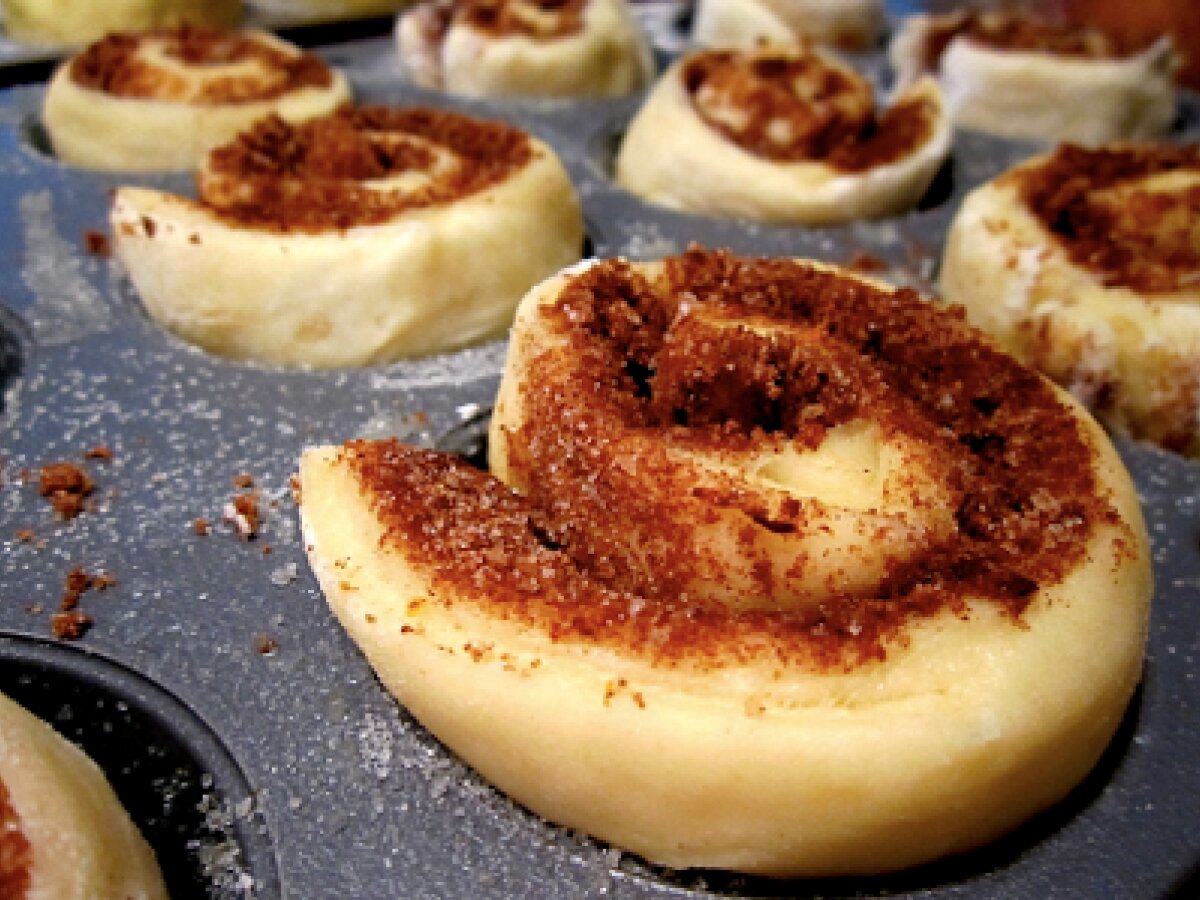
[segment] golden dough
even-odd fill
[[[123,187],[116,192],[111,213],[114,251],[152,317],[180,337],[218,355],[288,366],[330,367],[368,365],[452,350],[505,335],[518,301],[533,283],[579,257],[583,236],[582,214],[568,175],[550,147],[512,127],[439,110],[349,106],[329,117],[295,127],[278,120],[264,122],[232,144],[213,151],[199,174],[199,201],[147,188]]]
[[[1200,457],[1200,246],[1195,223],[1195,199],[1200,193],[1200,148],[1191,146],[1118,146],[1089,150],[1068,145],[1031,160],[967,195],[949,230],[940,276],[940,290],[947,299],[963,305],[971,321],[996,337],[1007,349],[1069,389],[1113,431]]]
[[[239,24],[243,18],[242,0],[0,0],[0,7],[4,14],[4,30],[14,41],[63,46],[81,46],[100,39],[110,32],[128,32],[185,24],[230,28]]]
[[[925,79],[895,97],[889,109],[877,115],[871,86],[850,67],[819,51],[772,49],[752,52],[705,51],[684,56],[664,74],[630,124],[616,158],[616,182],[651,203],[707,215],[775,223],[830,224],[895,215],[911,209],[923,195],[949,153],[952,129],[935,82]]]
[[[418,85],[470,96],[589,97],[621,96],[643,88],[654,76],[654,62],[648,43],[625,0],[572,0],[550,5],[523,0],[492,2],[435,0],[420,4],[399,17],[395,34],[400,63]]]
[[[1118,46],[1108,36],[1096,31],[1053,27],[998,14],[951,14],[944,16],[910,16],[893,39],[889,52],[901,86],[924,74],[932,56],[932,68],[945,93],[948,110],[957,125],[1007,137],[1100,144],[1115,140],[1157,137],[1169,131],[1175,116],[1174,72],[1178,64],[1169,37],[1138,49]]]
[[[152,852],[119,801],[99,768],[79,749],[12,700],[0,694],[0,896],[14,900],[166,900],[167,892]]]
[[[657,265],[605,261],[561,273],[530,292],[518,313],[492,433],[493,463],[520,493],[458,460],[391,441],[309,449],[300,460],[300,509],[309,558],[331,607],[386,685],[431,732],[510,796],[541,815],[668,866],[720,868],[778,876],[883,873],[980,845],[1062,798],[1089,770],[1113,735],[1139,677],[1151,587],[1147,539],[1132,484],[1103,433],[1070,399],[913,295],[791,260],[751,262],[697,250]],[[694,556],[673,557],[674,449],[729,464],[743,448],[792,448],[795,466],[772,486],[739,484],[731,466],[723,490],[697,484],[715,512],[741,508],[750,554],[761,534],[808,539],[806,514],[823,495],[824,436],[856,421],[940,451],[953,524],[873,585],[834,589],[819,603],[736,607],[688,580]],[[658,564],[639,568],[618,545],[627,535],[636,548],[654,519],[663,523]],[[657,432],[662,454],[625,455],[626,447]],[[835,477],[830,502],[847,502]],[[728,355],[757,346],[752,358]]]
[[[350,97],[349,81],[314,55],[263,31],[225,32],[190,28],[110,35],[59,67],[47,89],[41,116],[57,157],[69,165],[98,170],[184,170],[196,167],[209,149],[229,141],[260,119],[272,114],[296,122],[326,114]]]

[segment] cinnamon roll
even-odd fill
[[[153,852],[123,808],[101,770],[78,748],[8,697],[0,695],[0,895],[8,900],[127,898],[134,900],[166,899],[167,892]]]
[[[300,460],[301,513],[309,557],[332,608],[390,690],[441,740],[517,801],[546,817],[672,867],[712,867],[773,875],[833,875],[886,872],[980,845],[1060,799],[1088,772],[1113,735],[1139,678],[1151,588],[1147,539],[1134,489],[1107,437],[1070,397],[990,344],[952,312],[842,270],[799,261],[747,259],[697,249],[658,263],[598,262],[562,272],[530,291],[518,311],[492,426],[490,475],[452,457],[380,440],[309,449]]]
[[[616,158],[617,183],[652,203],[706,215],[778,223],[830,224],[899,214],[917,204],[949,153],[952,132],[937,84],[924,79],[895,97],[889,108],[877,113],[871,84],[848,66],[819,51],[773,49],[757,51],[700,51],[677,60],[654,88],[630,124]]]
[[[196,167],[208,149],[231,140],[257,120],[272,114],[293,122],[326,114],[350,97],[347,79],[316,56],[262,31],[229,32],[187,26],[139,33],[112,33],[61,65],[48,86],[41,116],[57,158],[70,165],[99,170],[184,170]]]
[[[0,0],[5,34],[17,42],[58,46],[81,46],[100,39],[110,32],[135,31],[189,24],[219,28],[232,28],[242,22],[242,0]]]
[[[763,44],[789,46],[806,41],[843,50],[859,51],[874,47],[884,32],[886,18],[883,0],[697,0],[690,37],[698,46],[725,48],[752,49]]]
[[[1097,145],[1116,140],[1148,138],[1167,133],[1175,117],[1174,75],[1178,62],[1169,36],[1148,44],[1133,44],[1094,28],[1058,25],[1013,13],[956,12],[943,16],[911,16],[894,38],[889,52],[901,85],[927,73],[935,73],[945,92],[948,108],[957,125],[1002,136]]]
[[[604,97],[620,96],[643,88],[653,77],[655,69],[651,50],[625,0],[427,0],[399,17],[395,33],[400,63],[418,85],[471,96]]]
[[[1008,350],[1071,390],[1113,431],[1195,457],[1200,455],[1200,146],[1126,145],[1090,149],[1067,144],[1027,162],[967,195],[949,231],[940,277],[940,289],[946,298],[964,306],[971,321],[995,336]]]
[[[567,173],[550,146],[511,126],[434,109],[345,106],[330,116],[295,126],[272,117],[209,154],[197,177],[198,200],[145,188],[123,187],[116,192],[111,213],[114,251],[152,317],[177,335],[215,354],[276,364],[327,367],[363,365],[446,351],[504,335],[518,301],[533,283],[580,256],[583,229],[580,207]]]

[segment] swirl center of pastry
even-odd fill
[[[533,159],[534,149],[525,133],[499,122],[483,122],[440,110],[348,106],[329,117],[294,126],[275,117],[259,123],[235,142],[213,151],[198,178],[201,199],[224,217],[245,225],[301,231],[381,223],[402,211],[442,205],[485,190],[497,184]]]
[[[848,171],[858,171],[891,161],[912,152],[928,137],[935,113],[924,100],[904,101],[877,116],[871,83],[852,70],[818,54],[786,55],[759,54],[749,55],[725,51],[712,51],[693,55],[682,71],[683,86],[701,119],[749,153],[780,162],[821,161]]]
[[[71,78],[81,87],[101,91],[119,97],[203,104],[245,103],[273,99],[304,87],[327,88],[333,81],[332,69],[313,53],[292,52],[252,34],[237,34],[187,25],[176,29],[160,29],[142,33],[114,33],[90,46],[70,62]]]
[[[477,30],[493,36],[518,36],[547,40],[565,37],[582,31],[587,0],[459,0],[457,17]]]
[[[25,897],[30,887],[30,871],[32,864],[32,848],[22,829],[20,818],[12,807],[5,783],[0,779],[0,897],[19,899]]]
[[[1200,281],[1200,146],[1127,147],[1091,150],[1064,144],[1043,164],[1012,175],[1022,199],[1077,265],[1095,274],[1105,286],[1163,294],[1194,289]]]

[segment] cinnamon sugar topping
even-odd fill
[[[588,0],[458,0],[453,5],[455,20],[494,37],[518,36],[544,40],[558,39],[579,33],[583,27],[583,19]]]
[[[537,357],[539,378],[523,385],[524,425],[509,440],[510,466],[537,470],[521,496],[459,460],[389,442],[351,442],[342,450],[386,530],[384,539],[431,572],[438,597],[486,605],[488,613],[543,629],[553,638],[615,644],[664,664],[687,660],[703,666],[756,658],[845,668],[885,656],[887,644],[904,641],[905,622],[947,610],[963,616],[978,602],[993,603],[1018,623],[1036,591],[1059,581],[1083,558],[1092,528],[1117,516],[1093,481],[1090,448],[1071,415],[1042,380],[978,338],[957,315],[937,309],[908,290],[888,291],[788,260],[751,260],[695,249],[668,262],[663,276],[652,282],[620,260],[599,264],[574,277],[544,314],[548,327],[568,340],[571,358]],[[685,542],[661,524],[652,584],[623,567],[617,545],[628,536],[605,512],[611,472],[632,464],[621,448],[626,435],[651,435],[689,449],[738,450],[782,436],[815,448],[836,425],[865,415],[886,431],[911,434],[938,450],[941,474],[958,499],[951,531],[887,572],[870,593],[833,596],[813,614],[784,609],[737,609],[678,591],[700,560],[671,553]],[[773,339],[738,327],[714,329],[675,346],[677,322],[710,314],[783,328]],[[646,471],[642,495],[647,529],[672,520],[654,471]],[[774,519],[748,507],[746,529],[804,528],[803,509],[795,503]],[[804,347],[792,343],[797,328],[807,336]]]
[[[344,106],[329,116],[295,126],[275,117],[260,122],[233,142],[213,152],[200,179],[200,194],[222,217],[247,226],[310,231],[383,223],[405,210],[447,204],[488,189],[526,165],[534,156],[533,144],[524,132],[500,122],[476,120],[443,109]]]
[[[1096,60],[1117,59],[1130,56],[1146,48],[1148,43],[1127,41],[1099,29],[1059,23],[1042,18],[1005,11],[971,12],[964,11],[937,18],[931,25],[922,54],[927,71],[936,70],[940,58],[952,40],[959,37],[994,50],[1041,52],[1062,56]]]
[[[1095,149],[1063,144],[1042,163],[1012,173],[1023,202],[1060,244],[1075,264],[1094,273],[1108,287],[1122,287],[1149,294],[1194,290],[1200,282],[1200,161],[1200,145],[1129,146]]]
[[[907,99],[876,115],[873,90],[866,80],[848,68],[832,64],[816,54],[786,55],[766,53],[746,54],[729,51],[709,51],[692,55],[682,69],[683,85],[702,120],[748,152],[776,162],[823,161],[840,170],[855,172],[892,162],[913,152],[928,138],[938,111],[925,99]]]
[[[158,29],[140,33],[113,33],[88,47],[70,62],[70,77],[81,87],[121,97],[189,102],[203,105],[236,104],[275,99],[303,88],[328,88],[334,81],[331,68],[313,53],[292,51],[251,33],[233,33],[191,25],[171,29]]]

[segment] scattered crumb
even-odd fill
[[[49,498],[51,504],[63,519],[73,519],[83,511],[86,499],[94,492],[95,484],[86,470],[74,463],[62,461],[49,463],[41,467],[39,474],[39,491],[41,496]]]
[[[36,532],[30,528],[21,528],[16,531],[15,538],[19,543],[28,543],[33,542],[36,538]]]
[[[232,483],[235,487],[244,489],[252,487],[254,484],[254,479],[252,475],[248,473],[239,473],[232,478]]]
[[[254,636],[253,643],[254,650],[258,653],[265,656],[274,654],[278,648],[278,641],[273,637],[264,633],[259,633]]]
[[[233,525],[238,535],[244,540],[251,540],[257,537],[261,520],[257,495],[252,492],[237,495],[227,503],[223,511],[223,520]]]
[[[52,631],[57,638],[64,640],[79,640],[93,624],[92,618],[85,613],[77,611],[67,611],[53,614],[51,618]]]
[[[107,257],[111,256],[112,250],[110,239],[106,233],[97,229],[87,229],[84,234],[85,246],[88,253],[94,256]]]
[[[211,525],[208,519],[203,517],[198,517],[193,520],[192,527],[195,534],[201,536],[208,536],[211,531]]]
[[[98,445],[91,448],[85,452],[84,456],[89,459],[106,460],[111,460],[114,454],[110,447],[103,445]]]

